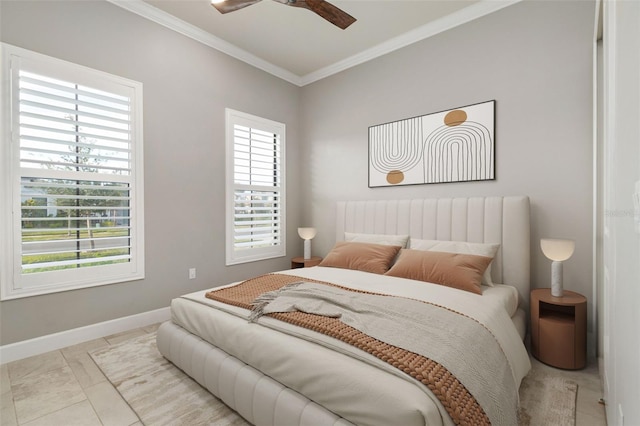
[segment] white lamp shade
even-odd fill
[[[541,240],[541,248],[545,256],[550,259],[554,261],[564,261],[570,258],[574,252],[575,248],[575,241],[571,240],[559,239],[553,239],[545,238]]]
[[[314,238],[315,237],[317,232],[316,228],[310,227],[301,227],[299,228],[298,229],[298,233],[301,238],[305,240],[309,240]]]

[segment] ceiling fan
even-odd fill
[[[273,0],[280,3],[309,10],[317,14],[328,21],[342,29],[346,29],[351,24],[357,20],[340,9],[328,2],[323,0]],[[212,5],[220,12],[224,14],[230,12],[252,5],[262,0],[211,0]]]

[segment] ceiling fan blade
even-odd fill
[[[342,29],[345,29],[357,20],[352,16],[328,2],[324,0],[290,0],[286,3],[291,6],[300,7],[310,10],[314,12],[328,21]]]
[[[235,11],[254,4],[259,2],[262,0],[227,0],[220,2],[216,3],[212,3],[212,6],[216,8],[220,12],[224,14],[226,13]]]

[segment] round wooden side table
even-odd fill
[[[533,356],[545,364],[564,369],[580,369],[585,367],[586,360],[587,299],[583,295],[565,289],[562,297],[553,297],[549,288],[534,289],[531,293],[531,347]]]
[[[291,269],[309,267],[315,266],[319,264],[324,258],[317,256],[313,256],[309,259],[305,259],[301,256],[292,258],[291,263]]]

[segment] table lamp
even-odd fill
[[[554,297],[563,297],[563,266],[562,262],[570,258],[574,252],[575,248],[575,241],[571,240],[543,238],[541,241],[541,249],[546,257],[553,261],[552,266],[551,295]]]
[[[316,236],[317,230],[312,227],[301,227],[297,229],[299,235],[304,241],[304,259],[308,261],[311,257],[311,240]]]

